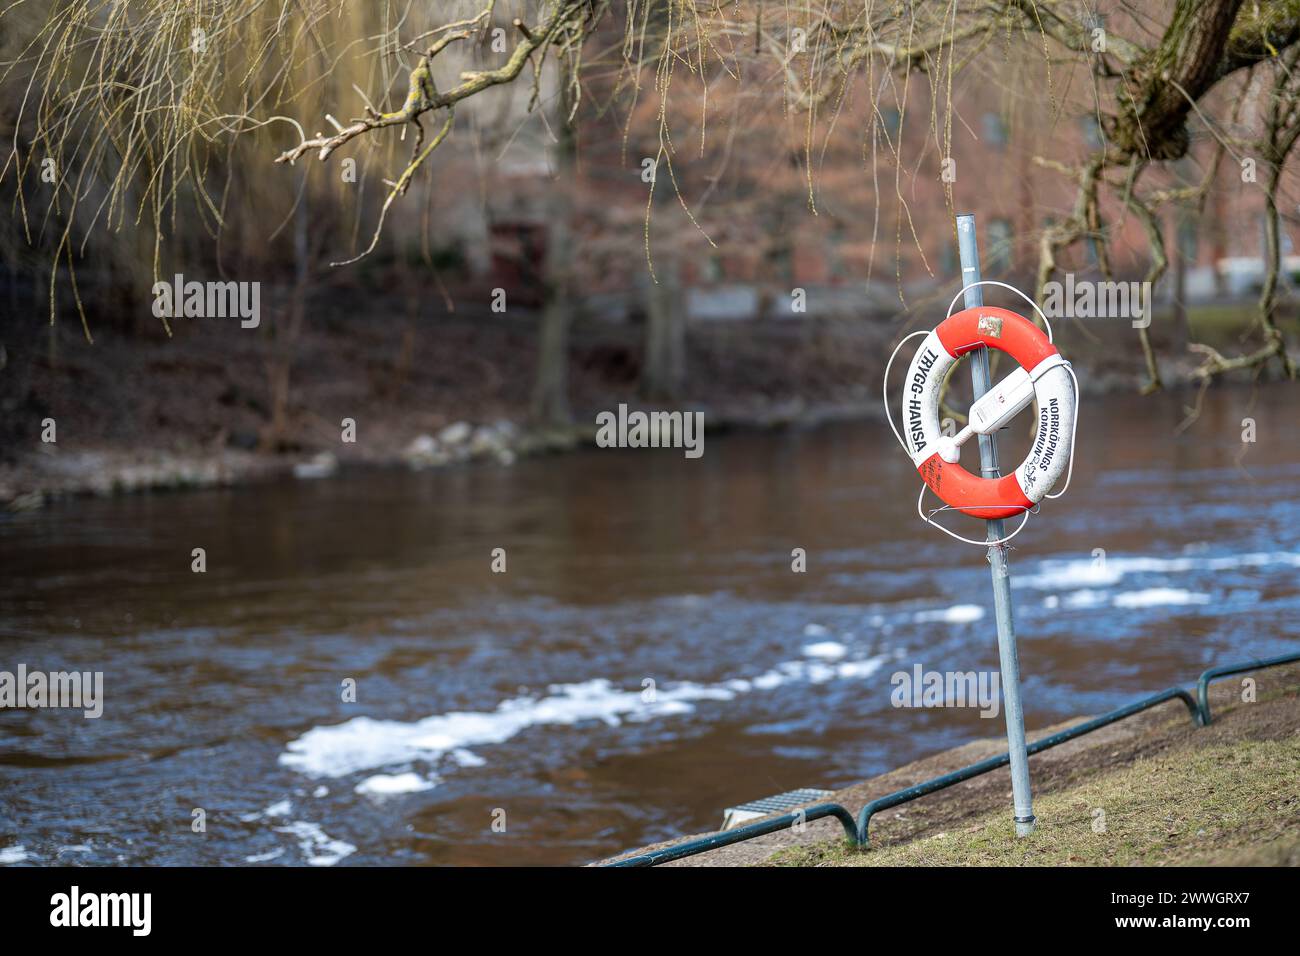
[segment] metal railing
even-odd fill
[[[685,858],[828,817],[839,820],[849,840],[860,846],[868,845],[870,819],[875,813],[944,789],[1007,765],[1010,759],[1009,752],[999,755],[873,800],[865,805],[856,819],[844,806],[834,803],[822,803],[719,833],[684,842],[646,853],[617,859],[604,865],[612,867],[647,867]],[[1208,692],[1210,682],[1219,678],[1300,661],[1300,652],[1281,656],[1223,665],[1203,671],[1198,680],[1196,699],[1182,687],[1174,687],[1086,721],[1030,744],[1027,749],[1029,755],[1036,754],[1172,700],[1182,700],[1197,727],[1209,726],[1211,719]]]

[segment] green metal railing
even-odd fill
[[[861,847],[868,844],[870,819],[875,813],[944,789],[1007,765],[1009,752],[997,756],[873,800],[864,806],[856,820],[845,807],[834,803],[822,803],[740,827],[642,854],[617,859],[605,865],[612,867],[642,867],[653,866],[688,857],[831,816],[840,821],[849,839]],[[1211,724],[1208,690],[1211,681],[1223,677],[1300,661],[1300,652],[1276,657],[1218,666],[1202,673],[1198,679],[1196,699],[1181,687],[1173,687],[1032,743],[1026,749],[1030,756],[1175,699],[1183,701],[1197,727]]]
[[[1202,673],[1198,681],[1197,689],[1198,707],[1197,718],[1199,726],[1205,726],[1211,724],[1211,715],[1208,697],[1208,689],[1210,681],[1223,677],[1293,662],[1300,660],[1300,655],[1290,654],[1276,657],[1220,666],[1208,670]]]

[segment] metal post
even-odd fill
[[[1026,836],[1034,830],[1034,820],[1020,690],[1019,666],[1011,602],[1009,571],[1006,545],[999,544],[988,547],[988,558],[991,568],[1001,670],[1001,677],[1012,781],[1016,836]],[[956,218],[963,287],[981,280],[974,215],[960,215]],[[982,346],[969,353],[974,399],[981,397],[991,386],[988,350]],[[996,435],[978,435],[982,475],[986,478],[1000,478]],[[1004,521],[999,519],[986,521],[986,541],[996,541],[1004,536]],[[982,287],[976,286],[965,291],[965,307],[974,309],[983,305]]]

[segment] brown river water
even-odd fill
[[[371,471],[223,490],[62,501],[38,512],[0,517],[0,669],[102,671],[103,716],[62,709],[0,709],[0,862],[38,864],[576,864],[676,834],[716,828],[725,807],[797,787],[837,788],[1004,727],[973,708],[894,708],[890,675],[911,669],[996,671],[998,656],[985,554],[941,535],[916,518],[917,474],[879,421],[768,433],[709,434],[699,460],[670,449],[592,450],[498,466],[415,473]],[[1011,557],[1028,727],[1105,710],[1193,677],[1213,663],[1288,651],[1300,645],[1300,460],[1294,387],[1212,391],[1199,423],[1176,435],[1186,396],[1085,400],[1073,487],[1031,520]],[[1012,468],[1028,443],[1010,436],[1002,461]],[[1242,418],[1254,418],[1258,441],[1242,444]],[[807,572],[791,571],[793,548],[806,549]],[[205,548],[207,572],[193,573],[191,551]],[[983,533],[974,520],[950,516],[969,536]],[[495,548],[505,549],[506,572],[492,572]]]

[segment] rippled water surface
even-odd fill
[[[373,473],[228,490],[61,503],[40,512],[0,518],[0,669],[103,671],[106,702],[98,721],[64,710],[0,710],[0,862],[81,863],[449,864],[575,863],[720,822],[723,807],[796,787],[835,788],[1003,727],[971,710],[892,708],[890,674],[903,669],[996,670],[998,657],[984,553],[927,530],[915,516],[916,475],[882,424],[864,423],[774,434],[710,436],[698,461],[671,450],[603,450],[451,472]],[[1029,524],[1011,558],[1029,727],[1111,708],[1194,675],[1213,662],[1294,649],[1300,610],[1300,460],[1292,390],[1212,392],[1199,424],[1178,436],[1182,398],[1118,398],[1085,403],[1074,487]],[[1259,442],[1242,445],[1242,418],[1255,418]],[[807,573],[791,573],[791,549],[806,549]],[[207,573],[191,573],[191,550],[206,549]],[[505,549],[507,573],[491,572],[494,548]],[[206,811],[206,833],[191,832],[195,807]],[[356,680],[356,703],[341,700],[344,680]]]

